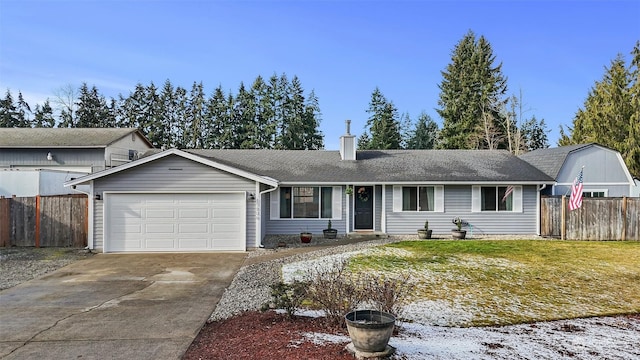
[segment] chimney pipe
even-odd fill
[[[350,128],[351,120],[345,120],[346,126],[346,135],[351,135],[350,132]]]

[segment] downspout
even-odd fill
[[[256,242],[259,248],[264,248],[264,246],[262,243],[262,218],[263,214],[262,207],[262,197],[267,193],[275,191],[279,187],[277,186],[260,192],[259,191],[258,202],[259,200],[260,214],[260,225],[257,229],[256,234],[257,237]]]
[[[537,215],[536,220],[537,235],[540,236],[541,234],[541,191],[545,189],[547,185],[548,184],[544,184],[540,187],[537,187],[537,207],[536,211]]]

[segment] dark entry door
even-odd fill
[[[354,189],[354,199],[355,197],[354,206],[354,230],[373,230],[373,207],[374,199],[372,186],[356,186]]]

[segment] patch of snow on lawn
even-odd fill
[[[423,301],[413,302],[403,306],[402,317],[417,323],[440,326],[450,326],[456,324],[462,324],[472,322],[474,314],[460,306],[456,306],[449,301],[443,300],[425,300]]]
[[[315,259],[289,263],[282,266],[282,274],[283,282],[290,283],[296,280],[304,280],[304,276],[308,274],[310,270],[328,270],[335,267],[343,261],[355,255],[364,252],[362,251],[354,251],[352,252],[347,252],[339,254],[321,257]]]

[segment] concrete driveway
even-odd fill
[[[79,261],[43,277],[0,292],[0,359],[180,359],[211,313],[245,259],[245,253],[210,253],[194,254],[183,253],[179,254],[100,254],[86,260]]]

